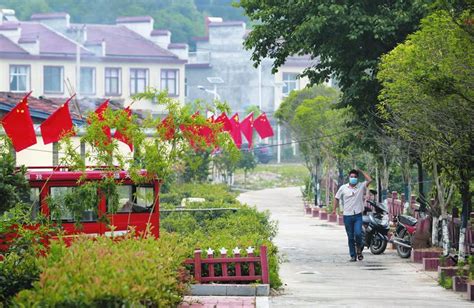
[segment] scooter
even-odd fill
[[[413,217],[399,214],[396,218],[396,226],[395,235],[392,242],[396,245],[397,250],[397,254],[402,258],[409,258],[411,254],[412,246],[412,238],[415,234],[416,230],[417,219]]]
[[[375,255],[381,254],[385,251],[388,241],[388,233],[390,229],[388,211],[384,204],[369,199],[366,203],[371,204],[372,208],[365,206],[363,214],[363,220],[362,235],[364,246],[370,249],[371,253]],[[374,200],[377,192],[373,190],[369,190],[374,196]]]

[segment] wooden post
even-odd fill
[[[265,284],[269,284],[269,272],[267,256],[267,247],[265,246],[261,246],[260,248],[260,252],[261,268],[262,282]]]
[[[212,278],[210,277],[215,277],[214,266],[216,264],[212,263],[208,263],[209,277]],[[208,252],[207,257],[209,259],[213,258],[213,254],[209,254]]]
[[[194,276],[196,281],[200,283],[201,283],[201,250],[195,250],[194,255]]]
[[[255,276],[255,267],[254,262],[249,262],[249,276]],[[248,253],[249,258],[250,257],[254,257],[253,251],[252,253]]]
[[[235,275],[237,276],[241,276],[241,263],[239,262],[235,262],[235,271],[236,271]],[[235,258],[240,258],[240,253],[237,253],[235,254],[234,255]]]
[[[228,276],[228,272],[227,263],[223,262],[221,263],[222,273],[222,277],[226,277]],[[221,258],[226,258],[227,256],[227,254],[225,253],[221,253]]]

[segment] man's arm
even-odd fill
[[[368,187],[368,185],[372,182],[372,178],[365,172],[363,170],[359,169],[358,171],[362,173],[365,179],[366,183],[366,185],[364,186]]]

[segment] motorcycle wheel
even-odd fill
[[[372,254],[377,255],[382,254],[386,249],[387,245],[387,241],[383,240],[379,239],[381,238],[374,237],[372,240],[370,247],[370,250]]]
[[[397,254],[402,258],[409,258],[411,255],[411,248],[404,247],[399,245],[397,245]],[[403,240],[411,242],[411,239],[409,234],[405,234],[403,237]]]

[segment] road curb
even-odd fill
[[[197,284],[191,285],[190,292],[191,296],[255,296],[260,297],[265,296],[269,296],[270,288],[268,284],[249,285],[227,284]]]

